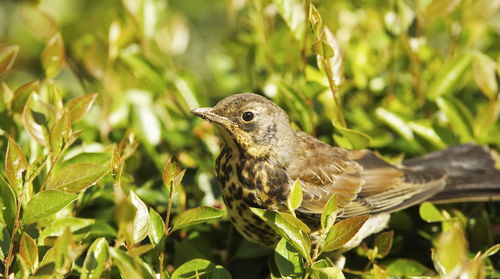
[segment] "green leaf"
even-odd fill
[[[369,217],[368,215],[363,215],[346,219],[339,222],[333,225],[325,240],[323,247],[321,247],[321,251],[326,252],[332,251],[340,248],[350,240],[352,239],[362,226]]]
[[[222,217],[225,213],[225,211],[216,208],[205,206],[194,208],[187,210],[183,212],[174,220],[174,224],[172,230],[172,232],[182,229],[186,227],[216,219]]]
[[[316,279],[343,279],[345,278],[341,270],[335,266],[329,267],[316,268],[313,266],[312,270],[312,274],[311,278]]]
[[[46,238],[50,236],[61,236],[68,227],[74,235],[75,240],[79,240],[85,237],[93,224],[95,223],[95,219],[80,218],[74,217],[65,217],[63,218],[59,218],[52,222],[50,226],[45,227],[40,233],[38,237],[38,241],[42,241]]]
[[[95,240],[89,248],[84,261],[82,267],[80,274],[80,279],[95,279],[102,278],[101,276],[106,268],[107,262],[109,258],[109,254],[108,250],[109,246],[105,238],[102,237]]]
[[[303,196],[300,180],[297,179],[294,183],[293,185],[289,196],[287,202],[289,210],[293,215],[295,210],[296,209],[301,205]]]
[[[442,0],[438,1],[431,1],[425,9],[422,14],[423,18],[424,18],[429,21],[432,19],[444,16],[454,11],[459,4],[460,4],[460,1],[454,0]]]
[[[113,260],[114,265],[117,266],[121,276],[125,279],[134,279],[139,278],[148,279],[152,279],[156,278],[152,273],[149,266],[142,261],[139,257],[135,256],[128,255],[122,251],[116,248],[110,247],[109,252]]]
[[[432,271],[425,266],[414,260],[400,258],[390,262],[387,266],[386,271],[387,275],[392,276],[398,277],[417,276],[431,275]]]
[[[55,122],[49,132],[49,141],[51,150],[56,157],[63,147],[63,145],[69,137],[71,133],[71,124],[68,111],[64,110],[60,115],[60,116]]]
[[[24,232],[23,232],[20,239],[19,250],[19,255],[23,260],[26,265],[33,269],[35,268],[38,262],[38,247],[34,239]]]
[[[279,242],[275,248],[274,258],[279,271],[282,277],[287,278],[301,278],[304,272],[303,268],[304,264],[302,258],[295,248],[291,244],[287,242],[285,238],[282,238]]]
[[[474,80],[485,96],[492,100],[496,98],[499,89],[498,84],[496,72],[496,63],[488,56],[481,53],[477,53],[474,57],[474,60],[472,64],[472,68]]]
[[[8,186],[3,179],[0,179],[0,207],[2,210],[0,216],[0,224],[3,224],[10,233],[12,233],[12,229],[14,224],[16,213],[16,208],[17,200],[13,189]]]
[[[358,131],[342,127],[334,124],[335,128],[336,131],[340,133],[343,137],[349,141],[352,150],[353,149],[358,150],[363,149],[369,146],[371,142],[371,140],[370,136]]]
[[[39,90],[40,84],[38,80],[37,80],[25,84],[20,87],[14,91],[12,102],[12,110],[17,113],[22,113],[26,103],[28,100],[32,92],[38,92]]]
[[[311,49],[312,53],[319,55],[325,58],[330,58],[334,56],[334,51],[333,49],[326,41],[322,40],[318,40],[312,44]]]
[[[213,279],[211,278],[224,279],[230,279],[231,277],[227,271],[223,268],[221,266],[217,266],[209,261],[204,259],[194,259],[183,264],[175,270],[172,274],[170,278],[172,279],[193,278],[206,278]]]
[[[460,105],[459,105],[457,100],[450,99],[442,97],[436,99],[436,103],[441,111],[443,111],[450,123],[454,132],[456,132],[460,136],[461,142],[467,142],[472,139],[471,124],[467,118],[467,112],[463,112]]]
[[[162,177],[164,185],[168,188],[170,187],[170,183],[172,182],[175,177],[181,173],[181,169],[175,157],[170,157],[166,164],[165,164]]]
[[[26,206],[24,211],[22,220],[25,225],[33,223],[41,219],[49,216],[57,212],[66,206],[77,198],[77,195],[56,190],[47,190],[38,193],[30,200]]]
[[[441,212],[430,202],[425,202],[420,205],[419,209],[420,217],[427,222],[440,222],[445,220],[445,218]]]
[[[377,250],[377,258],[383,258],[388,255],[391,249],[393,242],[393,231],[386,231],[388,232],[383,232],[377,235],[374,241],[374,246]]]
[[[15,45],[11,45],[13,46],[0,46],[0,76],[1,76],[7,73],[13,65],[16,58],[19,50],[19,46]]]
[[[380,107],[378,107],[375,111],[376,116],[390,127],[407,141],[410,143],[414,150],[422,154],[424,150],[422,146],[417,142],[415,138],[412,130],[403,119],[394,113]]]
[[[435,252],[433,255],[433,261],[437,271],[442,275],[446,274],[450,274],[456,267],[463,264],[467,256],[467,244],[463,230],[458,222],[452,222],[450,227],[447,231],[443,231],[435,245],[436,247]]]
[[[6,154],[5,165],[5,173],[10,186],[16,193],[20,193],[22,191],[23,179],[23,173],[27,170],[28,166],[28,162],[23,152],[17,143],[10,137],[8,137],[8,142]]]
[[[51,79],[57,75],[60,71],[63,65],[65,57],[64,52],[64,45],[61,34],[57,33],[49,40],[45,48],[42,53],[41,58],[42,65],[44,69],[46,78]]]
[[[162,218],[158,212],[157,212],[152,208],[150,208],[149,214],[150,226],[148,234],[151,242],[155,247],[158,245],[163,238],[165,234],[165,224]]]
[[[291,31],[293,35],[298,41],[302,42],[304,38],[306,30],[306,11],[303,2],[299,0],[273,0],[273,2],[281,16]]]
[[[438,97],[446,95],[451,95],[456,89],[464,74],[466,69],[468,68],[472,61],[473,55],[469,53],[456,56],[453,60],[449,61],[437,75],[431,83],[427,92],[427,97],[432,100],[438,99]]]
[[[444,149],[447,145],[446,144],[441,138],[437,132],[433,129],[432,125],[433,124],[428,121],[412,121],[408,123],[408,126],[417,134],[432,144],[436,147],[440,149]]]
[[[132,203],[136,209],[136,213],[134,217],[133,226],[133,234],[132,241],[135,243],[142,241],[148,234],[150,226],[149,213],[147,207],[144,203],[135,193],[131,191],[129,196]]]
[[[51,175],[47,182],[46,189],[60,190],[71,193],[76,193],[94,184],[98,181],[105,175],[110,171],[109,166],[104,166],[96,164],[90,163],[78,163],[66,166],[59,170],[55,175]]]
[[[489,257],[499,252],[500,250],[500,244],[496,244],[494,245],[489,248],[483,253],[482,254],[483,257]]]
[[[82,96],[76,97],[68,101],[67,105],[67,109],[69,110],[70,115],[71,123],[74,123],[79,120],[89,111],[92,106],[98,95],[99,94],[96,93],[92,94],[87,94]]]
[[[326,231],[329,231],[331,227],[334,223],[336,218],[336,213],[338,209],[337,196],[337,194],[333,194],[329,199],[322,209],[321,220],[321,228]]]
[[[252,212],[258,216],[274,229],[274,231],[284,238],[297,249],[297,250],[306,260],[310,260],[310,255],[311,243],[307,233],[311,231],[307,226],[297,218],[290,214],[278,212],[256,208],[251,208]]]

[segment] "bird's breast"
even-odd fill
[[[269,158],[257,158],[244,155],[241,150],[225,148],[217,159],[216,166],[219,181],[222,187],[222,193],[231,221],[236,227],[241,234],[251,241],[265,243],[272,245],[278,240],[276,235],[271,228],[266,225],[262,220],[251,212],[250,207],[262,208],[273,210],[284,210],[286,207],[286,201],[289,194],[290,182],[285,169],[277,165],[273,164]]]

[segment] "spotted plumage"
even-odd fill
[[[223,100],[213,107],[194,110],[193,113],[215,124],[219,131],[224,143],[224,147],[216,162],[216,170],[222,189],[222,194],[231,221],[242,235],[250,241],[269,246],[275,244],[279,239],[272,229],[250,211],[250,207],[263,208],[276,211],[287,210],[286,202],[293,182],[298,179],[301,183],[303,194],[303,201],[296,213],[311,226],[313,231],[317,229],[318,219],[324,205],[335,192],[338,197],[339,219],[368,214],[374,217],[365,231],[369,234],[381,229],[388,218],[388,213],[408,207],[433,197],[446,197],[446,193],[457,193],[464,174],[475,178],[468,185],[481,185],[481,191],[472,191],[475,187],[470,187],[468,197],[482,200],[500,197],[500,172],[494,168],[494,162],[489,152],[477,145],[461,145],[437,153],[408,162],[406,166],[396,166],[389,164],[368,150],[348,150],[328,145],[302,132],[292,129],[286,113],[269,100],[256,94],[247,93],[234,95]],[[457,168],[457,161],[463,161]],[[360,241],[364,236],[355,237]],[[482,192],[474,196],[474,192]]]

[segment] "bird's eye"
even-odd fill
[[[242,119],[247,122],[251,121],[254,117],[254,114],[252,112],[248,111],[246,112],[244,112],[242,116]]]

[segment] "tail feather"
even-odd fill
[[[496,201],[500,200],[500,170],[495,168],[496,160],[493,152],[481,146],[472,144],[464,144],[451,147],[447,149],[406,161],[402,164],[413,169],[433,169],[442,170],[446,172],[448,176],[445,188],[440,192],[433,196],[430,200],[437,202],[474,201]]]

